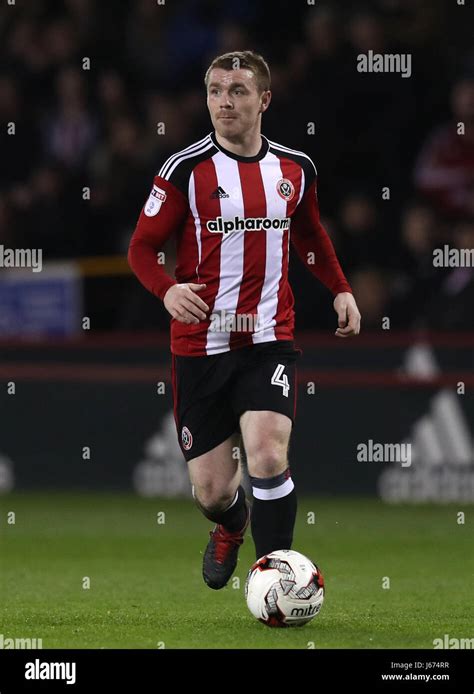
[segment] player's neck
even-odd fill
[[[237,140],[230,140],[222,136],[215,130],[215,137],[219,145],[223,148],[239,156],[246,157],[253,157],[260,153],[262,145],[262,139],[260,131],[259,129],[258,131],[246,134]]]

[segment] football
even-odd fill
[[[258,620],[270,627],[280,627],[301,626],[315,617],[320,611],[324,598],[324,578],[319,568],[304,555],[294,550],[277,550],[262,557],[253,564],[248,573],[245,585],[245,595],[248,608]]]

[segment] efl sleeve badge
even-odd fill
[[[163,203],[166,199],[166,192],[154,184],[152,190],[144,207],[145,215],[151,217],[157,215]]]

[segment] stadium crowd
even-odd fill
[[[155,172],[168,156],[207,134],[211,127],[205,103],[203,73],[214,56],[229,50],[250,48],[262,54],[271,65],[273,101],[263,120],[263,132],[268,138],[307,153],[314,159],[319,174],[319,199],[323,220],[354,290],[363,318],[363,330],[380,328],[382,316],[389,316],[394,328],[474,329],[474,269],[470,267],[433,267],[433,248],[474,248],[474,55],[463,5],[422,0],[380,0],[369,3],[241,1],[229,4],[218,0],[121,0],[110,4],[92,0],[36,0],[30,3],[1,4],[0,20],[0,244],[16,248],[43,248],[44,260],[124,254]],[[290,277],[296,300],[296,324],[299,329],[332,327],[334,318],[326,289],[317,284],[293,253]],[[169,317],[135,280],[122,278],[128,285],[113,327],[124,329],[163,326]],[[369,51],[412,55],[412,74],[357,72],[357,56]],[[459,40],[454,46],[443,40],[448,23]],[[172,243],[167,250],[170,273],[174,264]]]

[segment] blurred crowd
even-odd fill
[[[265,56],[271,67],[273,102],[262,123],[266,137],[308,153],[317,164],[321,215],[355,292],[363,317],[363,329],[380,328],[382,317],[389,317],[393,328],[474,329],[474,268],[434,268],[434,247],[474,248],[474,53],[466,7],[445,0],[380,0],[367,3],[329,2],[274,2],[246,0],[228,4],[219,0],[117,0],[111,4],[93,0],[36,0],[22,4],[1,4],[0,23],[0,245],[21,248],[42,248],[45,260],[124,253],[155,173],[166,158],[212,130],[205,104],[204,73],[213,56],[231,50],[253,49]],[[328,295],[292,255],[290,279],[295,293],[298,329],[324,328],[335,323]],[[163,325],[166,315],[136,282],[128,284],[114,327],[122,329]],[[412,76],[357,72],[357,56],[370,50],[379,53],[411,53]],[[173,248],[170,244],[168,251],[171,272]]]

